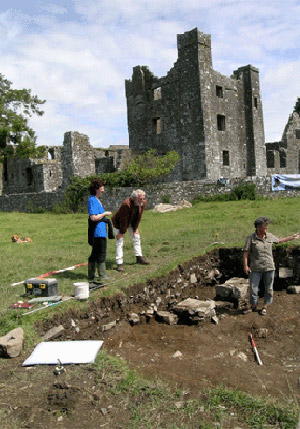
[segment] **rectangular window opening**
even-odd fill
[[[254,97],[254,106],[257,110],[258,106],[258,101],[257,97]]]
[[[157,87],[159,88],[155,88],[153,91],[153,96],[155,101],[160,100],[162,97],[161,91],[161,87]]]
[[[296,139],[300,139],[300,129],[296,129],[295,131],[295,135]]]
[[[223,153],[223,166],[229,166],[230,164],[229,152],[228,150],[224,150]]]
[[[217,84],[216,89],[216,96],[219,98],[223,98],[223,88],[222,86],[218,86]]]
[[[8,180],[8,173],[7,164],[7,160],[8,159],[4,158],[4,167],[3,171],[4,170],[3,172],[4,182],[7,182]]]
[[[225,129],[225,116],[223,115],[217,115],[217,127],[219,131],[224,131]]]
[[[33,173],[31,168],[29,167],[27,168],[26,169],[26,180],[27,186],[31,186],[33,181]]]
[[[282,151],[279,152],[280,164],[280,168],[286,168],[286,152],[282,150]]]
[[[153,132],[157,135],[161,133],[161,119],[159,118],[154,118],[153,121]]]
[[[274,168],[275,166],[275,159],[274,152],[272,151],[268,151],[266,152],[267,162],[267,168]]]

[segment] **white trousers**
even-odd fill
[[[134,253],[135,256],[142,256],[141,242],[140,235],[138,234],[134,234],[133,232],[133,228],[129,225],[128,229],[131,239],[133,243]],[[123,237],[118,240],[117,238],[116,241],[116,261],[118,265],[123,263]],[[119,229],[114,228],[115,237],[119,233]]]

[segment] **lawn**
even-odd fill
[[[113,294],[120,286],[142,281],[150,277],[165,274],[179,263],[186,261],[215,247],[242,247],[246,236],[253,231],[253,220],[260,215],[271,217],[272,223],[269,228],[272,233],[280,237],[284,237],[300,230],[299,220],[300,206],[300,198],[281,198],[274,200],[268,200],[221,202],[201,202],[192,207],[168,213],[145,212],[140,227],[144,255],[149,259],[151,265],[142,270],[142,278],[140,267],[136,267],[131,243],[127,233],[125,240],[124,252],[125,258],[125,267],[128,274],[120,281],[120,276],[115,270],[115,240],[108,240],[107,265],[108,272],[116,283],[110,290]],[[1,314],[7,310],[8,305],[14,302],[24,291],[23,284],[11,288],[11,284],[48,272],[87,262],[91,249],[87,242],[87,214],[55,214],[51,213],[33,214],[15,212],[9,213],[1,212],[0,250],[1,254],[0,271]],[[86,281],[87,267],[83,266],[56,276],[59,282],[59,293],[73,294],[73,282]],[[13,243],[11,238],[14,233],[23,237],[30,236],[32,243]]]

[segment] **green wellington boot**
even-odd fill
[[[100,280],[101,281],[105,280],[109,280],[111,279],[110,277],[106,275],[106,266],[105,262],[102,262],[97,264],[98,272]]]

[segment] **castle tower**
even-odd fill
[[[233,73],[243,82],[244,100],[245,127],[246,135],[246,156],[247,176],[264,176],[267,174],[266,161],[266,153],[264,132],[263,115],[262,103],[260,94],[259,79],[259,73],[258,69],[248,64],[247,66],[241,67]]]
[[[206,135],[209,124],[210,98],[206,92],[209,92],[212,68],[211,49],[211,40],[210,35],[206,35],[202,33],[197,28],[177,36],[178,58],[174,68],[177,70],[178,80],[179,115],[180,119],[178,125],[179,144],[181,148],[180,154],[182,158],[182,180],[202,179],[207,177],[206,154]]]

